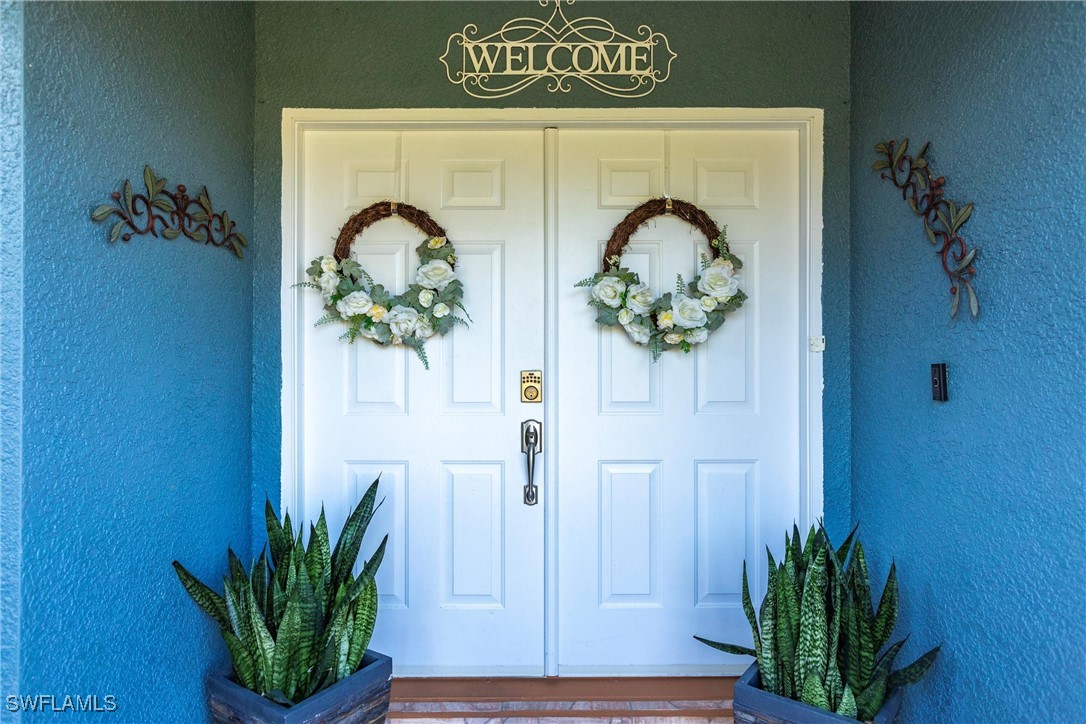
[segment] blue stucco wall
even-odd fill
[[[23,135],[23,4],[4,0],[0,4],[0,692],[18,690],[21,599],[22,507],[22,367]]]
[[[499,101],[476,100],[448,82],[437,56],[451,34],[470,22],[486,24],[548,12],[532,2],[373,3],[261,3],[256,9],[255,197],[259,248],[255,250],[253,361],[253,506],[258,512],[267,494],[279,500],[281,437],[280,401],[281,193],[281,116],[283,107],[352,108],[467,107],[815,107],[825,109],[824,269],[823,300],[826,335],[824,413],[825,513],[828,526],[840,537],[847,526],[850,503],[849,264],[848,181],[849,87],[849,6],[845,3],[751,3],[731,2],[605,3],[579,2],[567,12],[572,17],[602,15],[620,27],[635,28],[644,23],[665,34],[678,55],[669,80],[642,99],[615,99],[574,83],[570,93],[548,93],[541,84]],[[253,517],[255,541],[264,537],[259,516]]]
[[[899,630],[913,633],[906,655],[942,641],[943,655],[928,678],[906,695],[906,722],[1086,721],[1086,608],[1084,522],[1086,518],[1086,320],[1081,275],[1086,269],[1086,121],[1086,17],[1082,3],[991,4],[863,3],[852,7],[852,290],[853,508],[880,578],[895,556],[904,598]],[[947,178],[948,197],[977,203],[963,236],[981,247],[977,283],[982,305],[981,320],[949,322],[947,283],[918,222],[894,188],[869,170],[876,142],[907,135],[916,141],[932,139],[932,166]],[[930,401],[929,363],[948,363],[950,402]]]
[[[146,162],[173,183],[209,187],[216,208],[225,208],[246,232],[252,227],[252,7],[245,4],[133,3],[33,3],[25,5],[25,175],[23,429],[22,693],[115,695],[120,710],[110,721],[200,721],[206,716],[202,682],[207,669],[227,664],[217,631],[185,596],[169,563],[177,557],[213,582],[224,569],[227,544],[249,553],[251,263],[221,249],[146,237],[110,246],[107,226],[91,224],[88,214],[129,176],[139,182]]]

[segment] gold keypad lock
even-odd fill
[[[541,370],[525,370],[521,371],[521,379],[520,383],[521,391],[521,401],[528,403],[538,403],[542,402],[542,374]]]

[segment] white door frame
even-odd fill
[[[300,522],[307,513],[300,508],[302,479],[300,404],[303,376],[300,340],[309,321],[302,312],[302,297],[293,287],[309,260],[300,258],[302,242],[301,193],[296,171],[303,167],[304,133],[308,130],[394,130],[615,128],[730,129],[796,129],[800,137],[800,197],[799,238],[800,288],[799,367],[800,459],[799,524],[804,530],[822,515],[823,477],[822,354],[811,351],[813,338],[822,337],[822,266],[823,110],[807,108],[750,109],[744,108],[533,109],[285,109],[282,118],[282,210],[281,323],[282,387],[281,508],[291,510]],[[557,499],[552,479],[557,469],[557,374],[557,297],[555,293],[558,265],[556,252],[557,202],[550,191],[557,168],[557,148],[553,131],[547,131],[545,167],[545,331],[547,343],[544,362],[547,447],[544,454],[544,504],[545,674],[558,674]]]

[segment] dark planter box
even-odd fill
[[[735,683],[733,702],[735,724],[838,724],[842,722],[856,722],[857,720],[846,717],[768,692],[760,688],[761,683],[757,663],[753,663]],[[896,687],[890,693],[874,719],[875,724],[892,724],[896,721],[902,700],[902,690]]]
[[[364,656],[361,668],[354,674],[292,707],[282,706],[236,683],[231,676],[212,676],[208,681],[208,698],[212,720],[218,724],[270,724],[337,723],[377,724],[385,720],[388,710],[391,684],[392,662],[388,656],[369,650]]]

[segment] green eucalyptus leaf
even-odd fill
[[[144,180],[148,198],[152,198],[156,193],[155,188],[156,190],[155,178],[150,166],[145,166],[144,171]]]
[[[102,221],[107,218],[112,214],[116,213],[120,213],[113,205],[103,205],[96,208],[92,213],[91,217],[93,221],[98,222]]]
[[[908,138],[904,138],[895,151],[893,159],[893,165],[896,167],[904,155],[909,143]]]
[[[972,285],[968,279],[962,278],[960,280],[965,287],[967,291],[969,299],[970,312],[973,318],[977,318],[979,314],[979,302]]]
[[[924,227],[926,235],[932,245],[937,244],[937,238],[934,231],[930,226],[925,217],[924,223]]]

